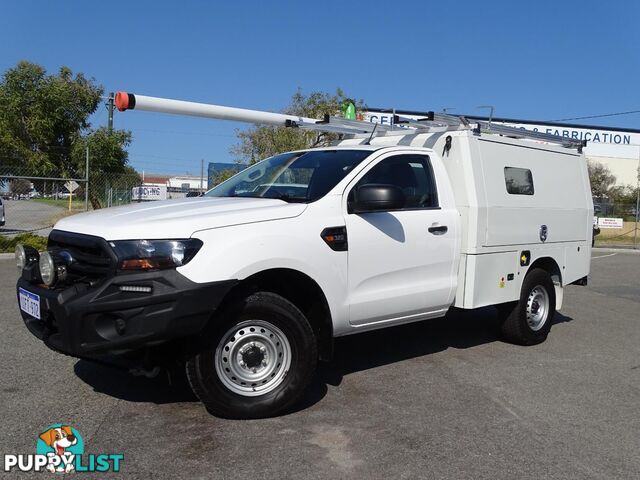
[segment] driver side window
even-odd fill
[[[406,201],[403,210],[434,208],[438,208],[438,201],[435,181],[429,157],[425,155],[407,154],[393,156],[383,160],[376,165],[363,176],[349,193],[349,199],[353,200],[357,194],[358,189],[364,185],[373,184],[396,186],[403,191]]]

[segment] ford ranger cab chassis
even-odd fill
[[[586,282],[590,264],[593,207],[584,155],[572,148],[463,128],[383,136],[352,136],[331,147],[283,153],[257,163],[207,192],[204,197],[134,204],[75,215],[58,221],[50,235],[46,253],[21,245],[15,253],[19,272],[16,292],[25,326],[51,349],[80,358],[99,359],[106,355],[134,359],[149,369],[168,359],[182,367],[194,392],[212,414],[230,418],[257,418],[285,413],[305,392],[319,359],[330,359],[334,337],[444,316],[452,308],[472,309],[497,305],[504,339],[527,346],[546,340],[556,310],[561,308],[565,285]]]

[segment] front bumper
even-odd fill
[[[93,287],[80,283],[61,289],[50,289],[32,284],[22,278],[17,281],[16,295],[21,288],[40,296],[40,320],[20,310],[27,329],[52,349],[74,356],[87,357],[94,355],[125,353],[160,344],[177,338],[195,334],[202,330],[226,294],[238,281],[232,280],[201,284],[194,283],[173,269],[158,271],[114,276]],[[152,287],[152,293],[121,292],[120,285],[139,285]]]

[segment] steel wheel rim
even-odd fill
[[[282,383],[288,372],[291,362],[291,347],[289,341],[282,331],[271,323],[261,320],[249,320],[233,327],[226,332],[216,348],[214,361],[218,377],[227,388],[234,393],[245,396],[256,396],[263,395],[273,390]]]
[[[549,296],[547,291],[543,286],[539,285],[532,289],[528,297],[526,309],[527,322],[532,331],[539,331],[547,321],[549,312]]]

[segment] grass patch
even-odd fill
[[[32,199],[32,201],[36,202],[68,209],[69,205],[69,199],[39,198],[36,199]],[[85,206],[84,200],[78,200],[72,199],[71,206],[72,211],[81,209],[84,210]]]
[[[41,198],[31,200],[36,202],[58,207],[61,209],[55,213],[49,220],[49,225],[55,225],[55,223],[63,218],[79,213],[85,212],[85,205],[84,200],[72,200],[71,205],[71,210],[69,210],[69,200],[67,199]]]
[[[625,221],[622,229],[601,229],[601,233],[595,237],[596,246],[612,246],[633,245],[634,241],[634,230],[638,227],[637,239],[640,244],[640,223],[636,224],[634,221],[628,222]]]
[[[42,236],[29,233],[24,233],[14,236],[6,236],[0,235],[0,253],[13,253],[17,244],[25,244],[33,247],[40,251],[46,250],[47,242],[47,237]]]

